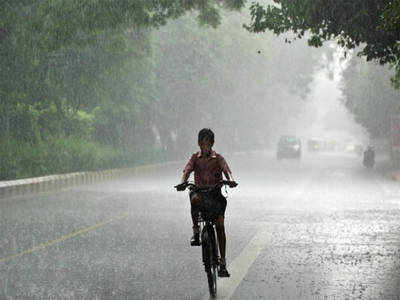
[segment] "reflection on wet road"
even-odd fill
[[[400,185],[371,170],[365,170],[357,157],[343,154],[307,156],[300,161],[275,161],[273,153],[257,153],[232,157],[226,156],[240,185],[236,190],[228,190],[228,204],[226,220],[228,263],[232,278],[219,280],[219,299],[400,299]],[[33,298],[70,298],[101,299],[106,298],[151,299],[204,299],[207,294],[206,282],[198,248],[189,246],[191,227],[187,193],[176,193],[171,187],[180,179],[182,165],[155,174],[131,178],[99,185],[91,185],[64,192],[4,200],[0,201],[0,299]]]

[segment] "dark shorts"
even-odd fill
[[[215,201],[215,205],[213,205],[213,209],[219,217],[220,215],[224,217],[225,219],[225,212],[227,204],[227,200],[226,199],[222,194],[220,190],[218,190],[211,196],[213,197]],[[191,211],[192,215],[196,214],[200,211],[201,207],[198,205],[193,205],[192,203],[192,199],[194,195],[195,197],[196,192],[192,191],[189,194],[191,206]],[[202,196],[203,196],[202,193],[198,193]]]

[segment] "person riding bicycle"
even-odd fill
[[[201,150],[192,155],[184,168],[181,182],[177,187],[177,191],[182,191],[186,188],[186,184],[190,175],[194,170],[194,179],[196,187],[203,188],[211,187],[222,180],[222,172],[230,183],[229,185],[231,188],[238,185],[233,179],[231,171],[223,156],[215,152],[212,148],[214,144],[214,134],[212,130],[208,128],[202,128],[198,134],[198,145]],[[230,275],[227,270],[226,265],[226,238],[224,224],[224,218],[227,202],[226,198],[222,195],[220,187],[214,196],[217,211],[216,228],[220,253],[220,266],[218,272],[218,277],[229,277]],[[197,215],[199,210],[199,205],[201,202],[201,193],[197,193],[193,191],[189,195],[191,206],[191,212],[193,224],[193,236],[191,239],[191,246],[200,246],[199,234],[200,235]]]

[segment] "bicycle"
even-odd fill
[[[192,191],[198,192],[202,194],[202,198],[198,220],[200,228],[200,243],[202,247],[202,259],[205,269],[207,275],[209,291],[211,296],[215,297],[217,293],[217,275],[219,263],[218,248],[218,244],[216,240],[215,228],[214,228],[218,214],[215,211],[215,202],[213,193],[215,193],[217,189],[223,185],[229,185],[233,182],[224,180],[219,182],[212,187],[208,188],[198,188],[192,183],[186,183],[185,188],[188,187]],[[176,189],[179,186],[175,186]]]

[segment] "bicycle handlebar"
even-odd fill
[[[174,188],[176,188],[179,192],[179,189],[177,188],[184,188],[180,191],[184,191],[188,186],[190,190],[192,190],[203,191],[208,192],[213,190],[222,185],[228,185],[232,187],[236,187],[238,184],[234,181],[224,180],[220,180],[222,181],[217,182],[214,186],[205,188],[200,188],[195,185],[195,184],[187,182],[174,186]]]

